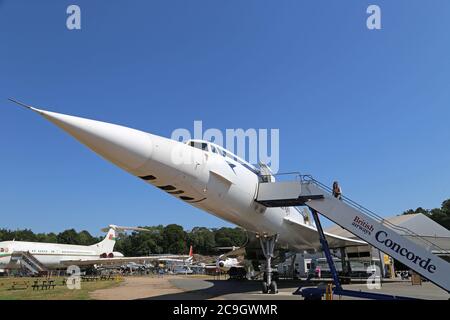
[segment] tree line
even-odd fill
[[[241,246],[245,244],[247,237],[245,230],[238,227],[232,228],[225,227],[217,228],[195,227],[189,231],[184,230],[182,226],[175,224],[142,227],[149,230],[149,232],[133,232],[129,234],[119,233],[114,250],[122,253],[126,256],[139,256],[151,254],[169,253],[174,254],[187,254],[192,244],[195,253],[206,255],[212,255],[217,254],[216,247],[224,247]],[[59,233],[34,233],[31,229],[15,230],[0,229],[0,241],[6,241],[10,240],[40,242],[85,245],[92,245],[104,239],[104,236],[96,237],[91,235],[88,231],[84,230],[79,232],[73,229],[69,229]]]
[[[439,208],[429,209],[425,209],[421,207],[416,208],[415,210],[411,209],[407,210],[402,213],[404,215],[421,213],[427,216],[433,220],[447,229],[450,230],[450,199],[446,199],[448,200],[443,201],[441,207]]]

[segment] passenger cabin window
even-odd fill
[[[168,193],[176,195],[174,194],[181,194],[185,192],[182,190],[178,190],[176,191],[172,191],[174,192],[169,191]]]
[[[147,181],[154,180],[156,179],[156,177],[152,175],[149,175],[145,176],[140,176],[140,178]]]
[[[176,187],[175,187],[171,185],[167,185],[165,186],[156,186],[159,188],[166,191],[171,191],[176,190]]]
[[[208,144],[204,142],[199,142],[191,141],[189,144],[190,146],[204,151],[208,151]]]

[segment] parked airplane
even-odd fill
[[[258,168],[218,145],[207,141],[195,140],[181,142],[122,126],[38,109],[11,99],[10,100],[36,112],[65,131],[98,154],[131,174],[183,201],[254,233],[259,239],[266,261],[267,281],[263,282],[263,292],[277,292],[276,282],[271,280],[271,263],[276,242],[293,250],[302,250],[321,247],[316,227],[307,222],[301,212],[294,207],[282,208],[269,208],[255,202],[259,182],[265,179],[275,180],[265,166]],[[342,247],[365,244],[364,242],[327,233],[327,239],[331,247]]]
[[[193,260],[192,247],[191,247],[189,255],[162,254],[157,254],[145,256],[133,257],[111,257],[94,259],[84,260],[71,260],[63,261],[64,265],[74,265],[83,266],[87,265],[116,266],[121,266],[128,263],[140,265],[148,265],[149,262],[157,262],[164,263],[168,265],[176,266],[181,265],[191,265]]]
[[[19,260],[13,257],[19,253],[29,253],[47,268],[55,268],[62,267],[64,262],[71,260],[84,261],[102,258],[124,257],[122,253],[113,251],[116,240],[116,232],[120,230],[137,230],[141,231],[145,229],[126,227],[122,227],[111,225],[108,230],[106,237],[100,242],[90,246],[50,243],[31,242],[19,241],[6,241],[0,242],[0,269],[12,269],[20,267]]]
[[[37,264],[37,268],[40,266],[46,269],[54,269],[63,268],[72,265],[84,266],[91,265],[120,265],[126,263],[147,263],[151,261],[170,261],[174,260],[185,261],[191,261],[193,257],[182,255],[155,255],[139,257],[124,257],[122,253],[113,251],[118,232],[129,230],[145,232],[149,230],[142,228],[111,225],[106,229],[102,229],[102,231],[108,231],[106,237],[100,242],[89,246],[65,244],[16,241],[6,241],[0,242],[0,269],[15,269],[20,268],[22,264]]]
[[[239,256],[243,256],[245,253],[245,248],[235,247],[220,247],[215,249],[222,250],[230,250],[225,253],[218,256],[214,264],[204,264],[205,269],[213,269],[228,273],[232,277],[244,278],[246,274],[246,271],[243,264],[236,258]]]
[[[189,252],[189,256],[186,259],[182,258],[166,258],[159,260],[164,262],[167,263],[174,265],[191,265],[193,261],[193,248],[191,244]]]
[[[227,257],[228,258],[219,257],[217,264],[220,269],[224,271],[228,271],[232,268],[235,268],[240,267],[240,263],[237,258]]]

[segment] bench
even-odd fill
[[[32,286],[31,286],[33,290],[40,290],[38,289],[45,290],[54,289],[56,285],[54,280],[43,280],[41,284],[39,281],[40,280],[35,280]]]
[[[100,278],[100,280],[111,280],[112,278],[112,276],[110,275],[102,275]]]
[[[94,276],[83,276],[80,278],[84,281],[88,281],[86,282],[93,281],[97,281],[98,279],[98,277]]]
[[[32,289],[35,290],[39,290],[39,280],[35,280],[32,286]]]
[[[11,286],[10,290],[23,290],[28,289],[29,285],[28,281],[19,282],[13,281],[13,282]]]
[[[48,289],[54,289],[56,285],[54,280],[49,280],[47,284]]]

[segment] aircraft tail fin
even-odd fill
[[[193,258],[193,248],[191,244],[189,252],[189,256],[186,260],[186,262],[192,262]]]
[[[115,243],[119,234],[119,232],[130,230],[135,231],[150,231],[147,229],[135,227],[126,227],[114,225],[110,225],[106,228],[102,229],[103,232],[107,232],[107,234],[103,240],[98,243],[91,246],[91,247],[95,247],[98,248],[98,251],[101,251],[100,254],[106,253],[107,254],[112,253],[114,248]]]
[[[98,243],[91,246],[97,248],[100,252],[101,250],[100,254],[106,253],[107,254],[112,253],[114,248],[117,237],[116,229],[112,226],[109,227],[107,234],[103,240]]]

